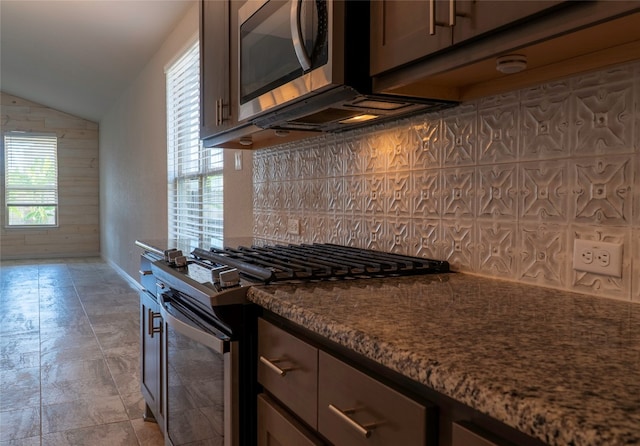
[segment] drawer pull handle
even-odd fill
[[[332,412],[366,438],[370,438],[372,431],[379,423],[372,423],[363,425],[354,420],[350,417],[348,415],[356,412],[356,409],[348,409],[342,410],[330,403],[328,407],[331,412]]]
[[[153,274],[151,270],[139,270],[139,274],[142,276],[145,276]]]
[[[286,372],[293,370],[293,368],[283,368],[278,366],[277,363],[282,361],[285,359],[268,359],[263,356],[260,356],[260,361],[268,367],[279,375],[283,377],[288,373]]]

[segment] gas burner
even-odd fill
[[[198,248],[192,252],[192,256],[202,262],[208,262],[214,265],[225,265],[237,269],[240,274],[253,280],[263,283],[283,281],[295,282],[400,276],[450,272],[448,262],[377,251],[330,244],[304,244],[300,245],[284,245],[243,247],[205,250]]]

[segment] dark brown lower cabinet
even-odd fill
[[[485,431],[470,423],[460,422],[461,423],[454,422],[452,425],[452,446],[515,446],[515,444],[506,440],[502,439],[491,433]]]
[[[368,360],[364,360],[354,353],[337,347],[320,336],[276,316],[259,318],[258,327],[258,380],[265,392],[258,397],[258,446],[473,446],[543,446],[544,443],[433,390],[420,385]]]
[[[258,397],[258,446],[298,446],[330,444],[336,446],[434,446],[437,427],[436,415],[433,407],[428,407],[413,400],[318,348],[264,319],[258,321],[258,380],[266,392]]]
[[[381,445],[425,446],[433,443],[427,442],[428,429],[427,424],[428,419],[427,408],[422,405],[326,353],[320,350],[319,354],[318,415],[318,431],[334,445],[354,446]],[[436,428],[433,422],[429,429]]]
[[[257,446],[323,446],[323,443],[318,439],[305,427],[266,395],[262,394],[258,396],[258,405],[257,409],[258,417],[258,434]]]
[[[162,321],[159,304],[153,295],[143,290],[140,294],[141,364],[141,389],[146,405],[143,416],[145,420],[156,421],[164,433],[164,419],[163,408],[162,371],[161,367],[163,347],[162,332]]]
[[[288,333],[263,319],[259,319],[258,324],[258,354],[257,376],[260,383],[273,396],[304,422],[314,429],[317,427],[318,367],[318,349],[293,335]]]

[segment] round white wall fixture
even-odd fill
[[[240,145],[245,146],[250,146],[253,144],[252,137],[250,136],[244,136],[246,137],[241,137],[239,141]]]
[[[526,56],[517,54],[508,54],[510,55],[501,56],[496,59],[496,69],[500,72],[506,74],[511,74],[521,72],[527,68],[527,60]]]

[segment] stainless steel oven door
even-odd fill
[[[215,446],[239,446],[238,375],[238,343],[205,322],[194,317],[167,293],[160,295],[161,311],[165,326],[166,347],[164,370],[165,408],[165,420],[166,424],[165,443],[169,446],[177,446],[189,444],[205,444]]]

